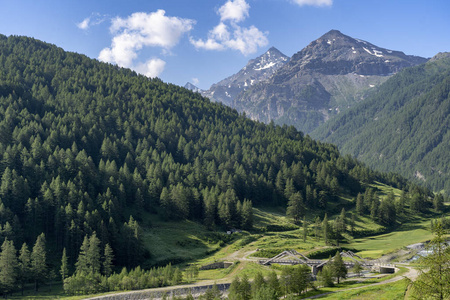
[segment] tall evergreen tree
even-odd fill
[[[308,229],[307,226],[306,218],[304,215],[303,220],[303,242],[306,242],[307,237],[307,233]]]
[[[32,251],[31,256],[31,271],[33,278],[35,286],[35,291],[38,291],[40,283],[45,282],[47,276],[47,272],[48,268],[47,269],[46,252],[46,245],[45,236],[43,232],[42,234],[38,236],[35,244]]]
[[[347,275],[347,269],[341,256],[339,251],[337,251],[335,256],[333,257],[331,265],[333,276],[336,278],[338,285],[340,281],[340,279],[345,279]]]
[[[16,250],[12,241],[5,239],[1,247],[0,260],[0,287],[2,294],[6,297],[9,293],[13,291],[16,285],[18,276],[18,264]]]
[[[330,228],[327,215],[326,213],[322,222],[322,229],[324,241],[327,246],[328,242],[328,241],[330,233]]]
[[[63,282],[69,275],[69,267],[68,258],[66,252],[66,248],[64,248],[63,251],[61,262],[60,274]]]
[[[105,276],[109,276],[112,274],[113,262],[114,258],[113,251],[109,244],[107,244],[105,245],[104,254],[103,269],[103,273]]]
[[[449,283],[450,277],[450,268],[449,264],[450,258],[450,250],[447,240],[446,242],[445,232],[440,221],[437,221],[434,227],[434,237],[430,242],[427,247],[431,254],[425,256],[420,259],[420,265],[419,276],[412,284],[412,297],[416,299],[450,299],[450,287]]]
[[[23,243],[21,250],[20,248],[19,257],[19,273],[18,271],[19,277],[18,276],[19,281],[21,290],[23,296],[24,288],[25,284],[30,280],[31,276],[31,256],[30,252],[26,243]]]
[[[89,239],[87,235],[86,235],[81,246],[77,261],[75,265],[76,269],[76,273],[80,274],[81,273],[88,273],[89,271],[89,263],[87,255],[88,255],[89,247]]]
[[[89,270],[91,272],[94,274],[100,274],[101,268],[101,254],[100,241],[97,237],[95,232],[94,232],[89,239],[89,247],[86,253],[86,258]]]
[[[302,197],[300,192],[295,193],[290,196],[289,200],[288,205],[286,212],[286,213],[288,217],[293,219],[294,223],[298,223],[300,219],[303,214],[303,197]]]

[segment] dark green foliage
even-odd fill
[[[165,267],[153,268],[149,270],[143,270],[139,267],[128,271],[124,267],[120,273],[115,273],[109,276],[104,276],[99,273],[87,272],[78,272],[64,281],[64,290],[69,294],[87,294],[110,291],[131,290],[160,287],[178,284],[182,281],[182,274],[178,268],[174,268],[170,265]]]
[[[416,182],[429,187],[436,191],[445,190],[448,194],[450,190],[449,147],[450,136],[448,134],[450,123],[450,58],[434,59],[422,65],[405,69],[393,76],[378,88],[376,92],[360,103],[347,111],[339,115],[314,132],[312,136],[328,142],[336,143],[344,153],[352,154],[374,168],[382,171],[399,173]]]
[[[61,262],[60,274],[63,282],[69,275],[69,271],[68,258],[66,253],[66,249],[64,247],[63,252]]]
[[[280,280],[286,295],[293,293],[299,295],[308,288],[311,284],[311,271],[309,266],[300,264],[293,267],[286,267],[282,269],[281,279]]]
[[[47,275],[48,266],[47,265],[47,259],[45,235],[43,233],[37,237],[36,242],[31,253],[31,270],[32,278],[35,284],[35,291],[38,291],[40,283],[45,282]]]
[[[23,243],[22,247],[20,250],[18,260],[18,270],[17,274],[18,276],[19,286],[21,289],[23,295],[23,290],[26,283],[30,280],[31,276],[31,256],[30,252],[26,243]]]
[[[85,236],[96,232],[101,245],[110,244],[118,265],[136,266],[149,256],[148,250],[143,249],[139,224],[144,212],[159,213],[168,219],[189,219],[199,221],[212,228],[216,226],[251,229],[253,221],[252,206],[262,204],[286,204],[292,196],[297,204],[301,198],[302,210],[296,209],[293,216],[302,215],[304,210],[327,207],[327,202],[335,200],[338,194],[362,192],[360,181],[368,183],[375,179],[383,180],[382,175],[371,171],[350,157],[340,156],[336,147],[316,142],[293,127],[268,125],[252,121],[222,105],[213,103],[185,89],[87,58],[29,38],[12,36],[0,39],[0,209],[1,241],[6,237],[18,244],[34,242],[42,231],[59,255],[66,247],[69,265],[74,265]]]
[[[373,172],[350,156],[341,156],[335,146],[314,141],[291,126],[266,125],[250,120],[231,109],[203,98],[199,94],[107,64],[25,37],[0,37],[0,242],[13,240],[15,245],[35,243],[31,256],[31,274],[37,288],[51,271],[59,271],[59,260],[66,248],[63,276],[67,270],[75,270],[74,276],[65,279],[71,291],[97,291],[100,282],[114,280],[119,275],[103,276],[99,273],[110,274],[109,249],[114,253],[115,266],[136,267],[149,257],[152,249],[145,249],[142,237],[143,226],[150,226],[142,220],[150,214],[158,214],[169,220],[190,219],[210,227],[253,229],[253,205],[286,205],[290,199],[297,205],[291,217],[298,219],[308,210],[325,209],[342,194],[353,196],[364,192],[364,186],[376,180],[387,183],[397,182],[406,189],[406,185],[396,178]],[[163,282],[152,282],[149,286],[167,285],[181,280],[179,271],[175,277],[166,275]],[[428,194],[418,190],[419,200],[426,203]],[[121,283],[117,285],[127,290],[132,283]],[[155,281],[162,277],[150,276]]]
[[[14,290],[18,276],[17,270],[18,264],[17,256],[13,241],[8,241],[6,238],[1,247],[0,260],[0,291],[5,297]]]
[[[432,229],[435,235],[435,236],[427,246],[427,250],[433,252],[430,254],[419,259],[419,276],[412,284],[412,291],[411,296],[415,299],[449,299],[450,295],[450,288],[449,284],[450,276],[450,269],[449,265],[450,257],[450,249],[445,236],[447,232],[440,221],[436,221],[436,223]]]
[[[333,275],[336,279],[339,285],[340,279],[345,279],[347,275],[347,269],[341,256],[339,251],[337,251],[335,256],[334,256],[330,265]]]
[[[294,223],[298,223],[300,219],[303,214],[303,198],[299,192],[295,193],[292,193],[289,198],[286,214],[288,217],[293,219]]]
[[[282,295],[281,291],[281,287],[275,271],[272,271],[269,275],[266,282],[267,282],[267,287],[274,291],[277,298],[281,296]]]
[[[103,275],[108,276],[112,275],[113,265],[114,256],[113,251],[109,244],[106,244],[105,246],[103,260]]]
[[[334,284],[333,278],[334,280],[333,271],[330,265],[325,265],[322,269],[317,275],[317,280],[320,286],[326,287],[330,287],[335,285]]]
[[[308,253],[307,257],[311,259],[325,259],[331,256],[337,252],[338,251],[350,251],[357,252],[357,250],[353,248],[341,247],[329,247],[327,248],[319,249]]]
[[[222,299],[222,294],[219,289],[216,283],[213,284],[212,288],[207,289],[205,293],[199,297],[199,299],[210,300],[218,300]]]

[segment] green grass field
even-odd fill
[[[340,299],[344,300],[350,299],[367,300],[371,299],[382,300],[391,300],[404,299],[405,293],[409,285],[409,281],[405,279],[392,283],[385,284],[364,288],[352,290],[333,293],[320,298],[318,299]]]

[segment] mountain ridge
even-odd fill
[[[295,54],[291,58],[286,64],[281,67],[265,82],[260,83],[243,92],[237,96],[232,106],[245,113],[253,119],[257,119],[264,122],[274,121],[278,124],[294,125],[300,130],[309,133],[333,115],[342,111],[365,98],[367,93],[372,89],[403,68],[416,65],[427,61],[427,59],[415,56],[407,55],[400,51],[390,50],[376,46],[368,42],[350,37],[337,30],[331,30],[323,35]]]
[[[209,98],[214,101],[223,103],[232,106],[232,104],[237,95],[251,87],[253,85],[266,80],[290,59],[275,47],[271,47],[263,54],[253,59],[249,60],[245,67],[244,67],[236,73],[214,84],[207,90],[201,91],[202,95]]]
[[[448,194],[450,190],[450,161],[448,157],[450,140],[448,133],[450,129],[450,52],[437,54],[425,64],[405,69],[393,76],[378,88],[378,90],[365,100],[314,131],[310,135],[320,140],[337,144],[343,153],[352,155],[365,162],[370,166],[382,171],[395,171],[408,178],[425,185],[437,191],[445,190]]]

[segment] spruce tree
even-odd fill
[[[31,271],[35,285],[35,291],[38,291],[39,288],[39,284],[45,281],[47,276],[46,248],[45,243],[45,236],[43,232],[41,235],[39,235],[33,248],[31,255]]]
[[[303,220],[303,242],[306,242],[307,236],[307,229],[308,231],[307,226],[306,218],[304,215]]]
[[[346,278],[348,272],[343,260],[339,252],[338,250],[333,258],[331,265],[333,275],[336,279],[338,284],[339,284],[341,278],[344,279]]]
[[[88,261],[87,254],[89,250],[89,240],[87,236],[88,235],[86,235],[81,246],[77,261],[75,265],[76,267],[76,273],[79,274],[84,273],[88,273],[89,271]]]
[[[288,217],[293,219],[294,223],[298,223],[303,213],[303,199],[300,192],[295,193],[290,196],[289,200],[288,205],[286,212],[286,213]]]
[[[360,193],[358,193],[356,200],[356,210],[359,215],[363,215],[364,213],[364,202],[363,195]]]
[[[275,271],[272,271],[269,275],[267,279],[267,287],[268,287],[275,291],[276,296],[279,297],[281,296],[281,290],[280,283],[276,274]]]
[[[434,237],[427,246],[427,250],[431,251],[430,255],[420,258],[419,264],[420,262],[419,276],[412,284],[412,297],[416,299],[450,299],[450,287],[449,283],[450,279],[450,268],[449,264],[450,258],[450,249],[445,236],[446,233],[442,226],[441,222],[437,221],[434,226]]]
[[[23,243],[22,247],[19,254],[19,281],[21,290],[23,295],[25,283],[30,279],[31,267],[31,256],[30,252],[26,243]]]
[[[258,272],[255,276],[253,281],[251,285],[253,298],[255,298],[255,296],[260,288],[261,288],[266,285],[265,279],[264,278],[261,272]]]
[[[12,241],[5,239],[1,247],[0,260],[0,287],[2,294],[6,297],[9,293],[13,291],[16,285],[18,276],[18,263],[17,259],[16,250]]]
[[[315,234],[316,241],[319,241],[320,239],[320,231],[321,223],[320,218],[318,215],[315,220],[314,232]]]
[[[88,263],[89,271],[95,274],[99,274],[101,270],[101,254],[100,241],[97,237],[95,231],[91,236],[89,240],[89,247],[87,252],[86,253],[87,265]]]
[[[64,282],[64,281],[69,275],[69,271],[68,258],[66,252],[66,248],[64,248],[63,251],[61,262],[60,274],[61,274],[62,281]]]
[[[103,274],[108,277],[109,276],[112,274],[113,262],[114,258],[113,251],[109,244],[106,244],[105,247],[104,251],[103,270]]]
[[[328,240],[330,232],[330,230],[328,220],[327,214],[326,213],[322,222],[323,237],[324,239],[325,244],[328,245]]]

